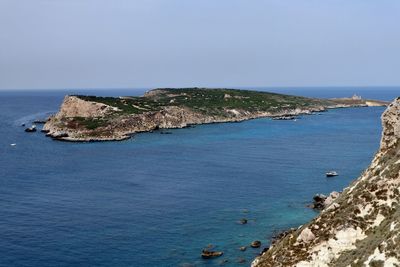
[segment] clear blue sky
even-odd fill
[[[333,86],[352,85],[357,86],[400,85],[400,0],[394,0],[74,0],[0,0],[0,89],[59,88],[132,88],[136,87],[223,86],[239,87],[244,86]]]

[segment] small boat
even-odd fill
[[[16,143],[12,143],[12,144],[9,145],[11,146],[16,146]]]
[[[338,173],[335,171],[329,171],[327,172],[326,173],[326,177],[331,177],[338,176]]]

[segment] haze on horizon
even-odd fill
[[[400,86],[400,26],[400,1],[394,0],[264,0],[197,0],[136,0],[0,0],[0,89],[100,88],[177,87],[191,86],[222,87],[266,86]]]

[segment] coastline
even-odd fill
[[[277,242],[273,244],[264,252],[252,262],[251,267],[294,266],[349,266],[353,264],[360,266],[396,266],[400,264],[400,255],[396,241],[400,232],[397,222],[399,192],[398,188],[400,181],[400,162],[398,153],[400,136],[400,98],[397,98],[386,110],[382,116],[382,133],[380,147],[368,168],[355,180],[315,218],[286,235]]]
[[[135,140],[111,143],[72,144],[64,142],[55,142],[40,133],[29,135],[23,133],[20,120],[26,113],[22,105],[12,121],[14,127],[7,129],[10,142],[18,143],[17,149],[10,149],[6,166],[12,175],[13,158],[17,157],[31,170],[33,182],[38,177],[47,181],[38,185],[43,190],[49,187],[49,195],[56,197],[65,193],[61,185],[77,184],[76,188],[70,188],[68,195],[73,200],[79,198],[83,189],[88,194],[96,193],[96,203],[103,203],[104,196],[112,192],[118,197],[134,203],[143,201],[143,209],[132,209],[132,205],[125,205],[123,211],[109,214],[115,221],[133,221],[140,218],[125,231],[134,234],[141,225],[157,225],[157,220],[147,218],[144,211],[154,209],[155,206],[171,205],[157,230],[143,239],[127,237],[132,248],[129,255],[122,254],[135,264],[142,264],[155,266],[188,264],[217,266],[222,259],[228,259],[232,266],[240,256],[248,262],[240,266],[248,266],[261,249],[249,249],[245,252],[239,251],[239,246],[249,245],[252,240],[260,239],[265,246],[276,231],[296,227],[311,220],[315,212],[304,207],[312,196],[319,192],[326,193],[343,188],[367,166],[373,151],[377,149],[380,132],[378,119],[384,108],[361,109],[357,108],[331,110],[316,116],[304,116],[296,122],[288,121],[275,122],[269,119],[258,119],[240,123],[225,123],[195,127],[191,129],[173,130],[171,135],[164,136],[158,132],[134,135]],[[214,244],[217,250],[224,251],[225,256],[205,263],[199,256],[200,249],[210,243]],[[25,104],[36,114],[39,108],[57,110],[62,94],[51,103],[45,97],[38,106],[36,98]],[[174,199],[165,198],[157,187],[167,182],[172,185]],[[341,175],[338,179],[325,180],[320,174],[331,167],[337,169]],[[279,191],[282,197],[289,193],[293,201],[273,203],[274,191]],[[178,216],[179,221],[185,221],[189,228],[175,228],[176,214],[173,209],[176,204],[182,211]],[[104,255],[93,255],[109,265],[111,257],[121,257],[121,253],[111,252]],[[286,190],[293,183],[297,184],[303,180],[303,185],[294,187],[305,192],[294,195]],[[101,243],[101,247],[107,246],[101,240],[102,235],[96,234],[93,241],[82,242],[89,246]],[[95,213],[108,214],[110,206],[119,205],[119,201],[108,201],[106,206]],[[242,217],[257,218],[256,222],[251,221],[244,227],[235,222]],[[42,227],[51,225],[51,218],[59,212],[55,206],[45,218],[49,222]],[[154,236],[168,240],[159,246],[148,240]],[[16,170],[15,176],[10,176],[17,184],[29,182],[15,178],[22,172]],[[231,204],[214,202],[220,196],[230,199]],[[195,206],[208,211],[202,215],[192,212]],[[74,240],[84,240],[86,232],[82,229]],[[345,141],[339,134],[344,131],[353,134]],[[174,202],[189,196],[194,195],[181,205]],[[76,202],[72,202],[66,213],[76,210]],[[55,239],[55,243],[70,248],[62,239]],[[176,238],[166,235],[170,230],[179,233]],[[309,156],[299,159],[299,151],[304,151]],[[276,168],[283,169],[275,177],[271,176]],[[157,250],[158,260],[145,255],[152,255]],[[21,262],[22,256],[15,256],[15,262]],[[200,169],[193,174],[191,165]],[[125,247],[123,243],[115,241],[116,246]],[[34,235],[35,240],[42,240],[41,235]],[[35,148],[35,156],[30,152],[29,147]],[[42,203],[33,201],[33,205],[40,207]],[[89,232],[94,234],[96,230],[88,226]],[[154,198],[161,199],[155,204],[151,204]],[[323,145],[325,152],[315,149]],[[218,162],[208,167],[206,162]],[[257,193],[259,189],[266,191],[261,195]],[[140,255],[134,256],[134,251],[141,251]],[[325,136],[326,144],[321,140],[320,136]],[[106,221],[99,221],[100,225],[107,225]],[[35,164],[29,165],[30,159],[35,160]],[[24,223],[24,217],[20,216],[18,220]],[[56,231],[58,235],[64,233],[61,229]],[[141,244],[147,244],[148,250],[144,249]],[[172,249],[177,249],[173,255],[169,254]],[[209,202],[216,204],[208,209]],[[243,209],[248,209],[248,213],[242,214]],[[87,212],[82,218],[90,218]],[[343,158],[356,164],[346,163]],[[251,196],[244,192],[255,192]],[[33,242],[21,241],[28,245]],[[289,149],[280,151],[279,147]],[[273,211],[277,206],[279,213]],[[58,199],[51,198],[56,204]],[[48,252],[56,255],[52,249]]]
[[[223,89],[221,98],[217,99],[219,108],[202,108],[211,100],[203,95],[221,89],[203,89],[202,102],[196,106],[192,107],[189,100],[181,100],[182,96],[188,99],[188,92],[193,94],[199,89],[187,89],[183,94],[177,89],[156,89],[150,91],[140,98],[124,97],[103,100],[95,97],[66,96],[58,113],[50,117],[45,124],[42,130],[48,136],[56,140],[75,142],[113,141],[122,141],[130,138],[136,133],[150,132],[159,129],[172,129],[183,128],[193,125],[234,122],[240,122],[253,119],[262,118],[294,117],[326,111],[330,109],[357,107],[382,106],[387,105],[387,102],[382,101],[346,98],[328,99],[315,99],[249,91],[243,93],[243,90]],[[268,101],[278,98],[280,102],[268,106],[264,106],[264,100],[260,101],[262,97]],[[137,99],[146,103],[140,106],[136,103]],[[149,103],[158,107],[149,109]],[[257,94],[249,98],[246,93]],[[130,108],[129,112],[123,112],[126,107]],[[174,104],[177,98],[180,104]],[[254,101],[259,101],[259,104],[254,104]],[[233,103],[239,107],[232,106]],[[128,100],[131,104],[127,105]],[[164,98],[168,99],[167,103]]]

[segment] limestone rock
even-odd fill
[[[301,242],[308,243],[314,240],[315,239],[315,235],[313,233],[309,228],[305,228],[300,234],[297,239],[298,242]]]

